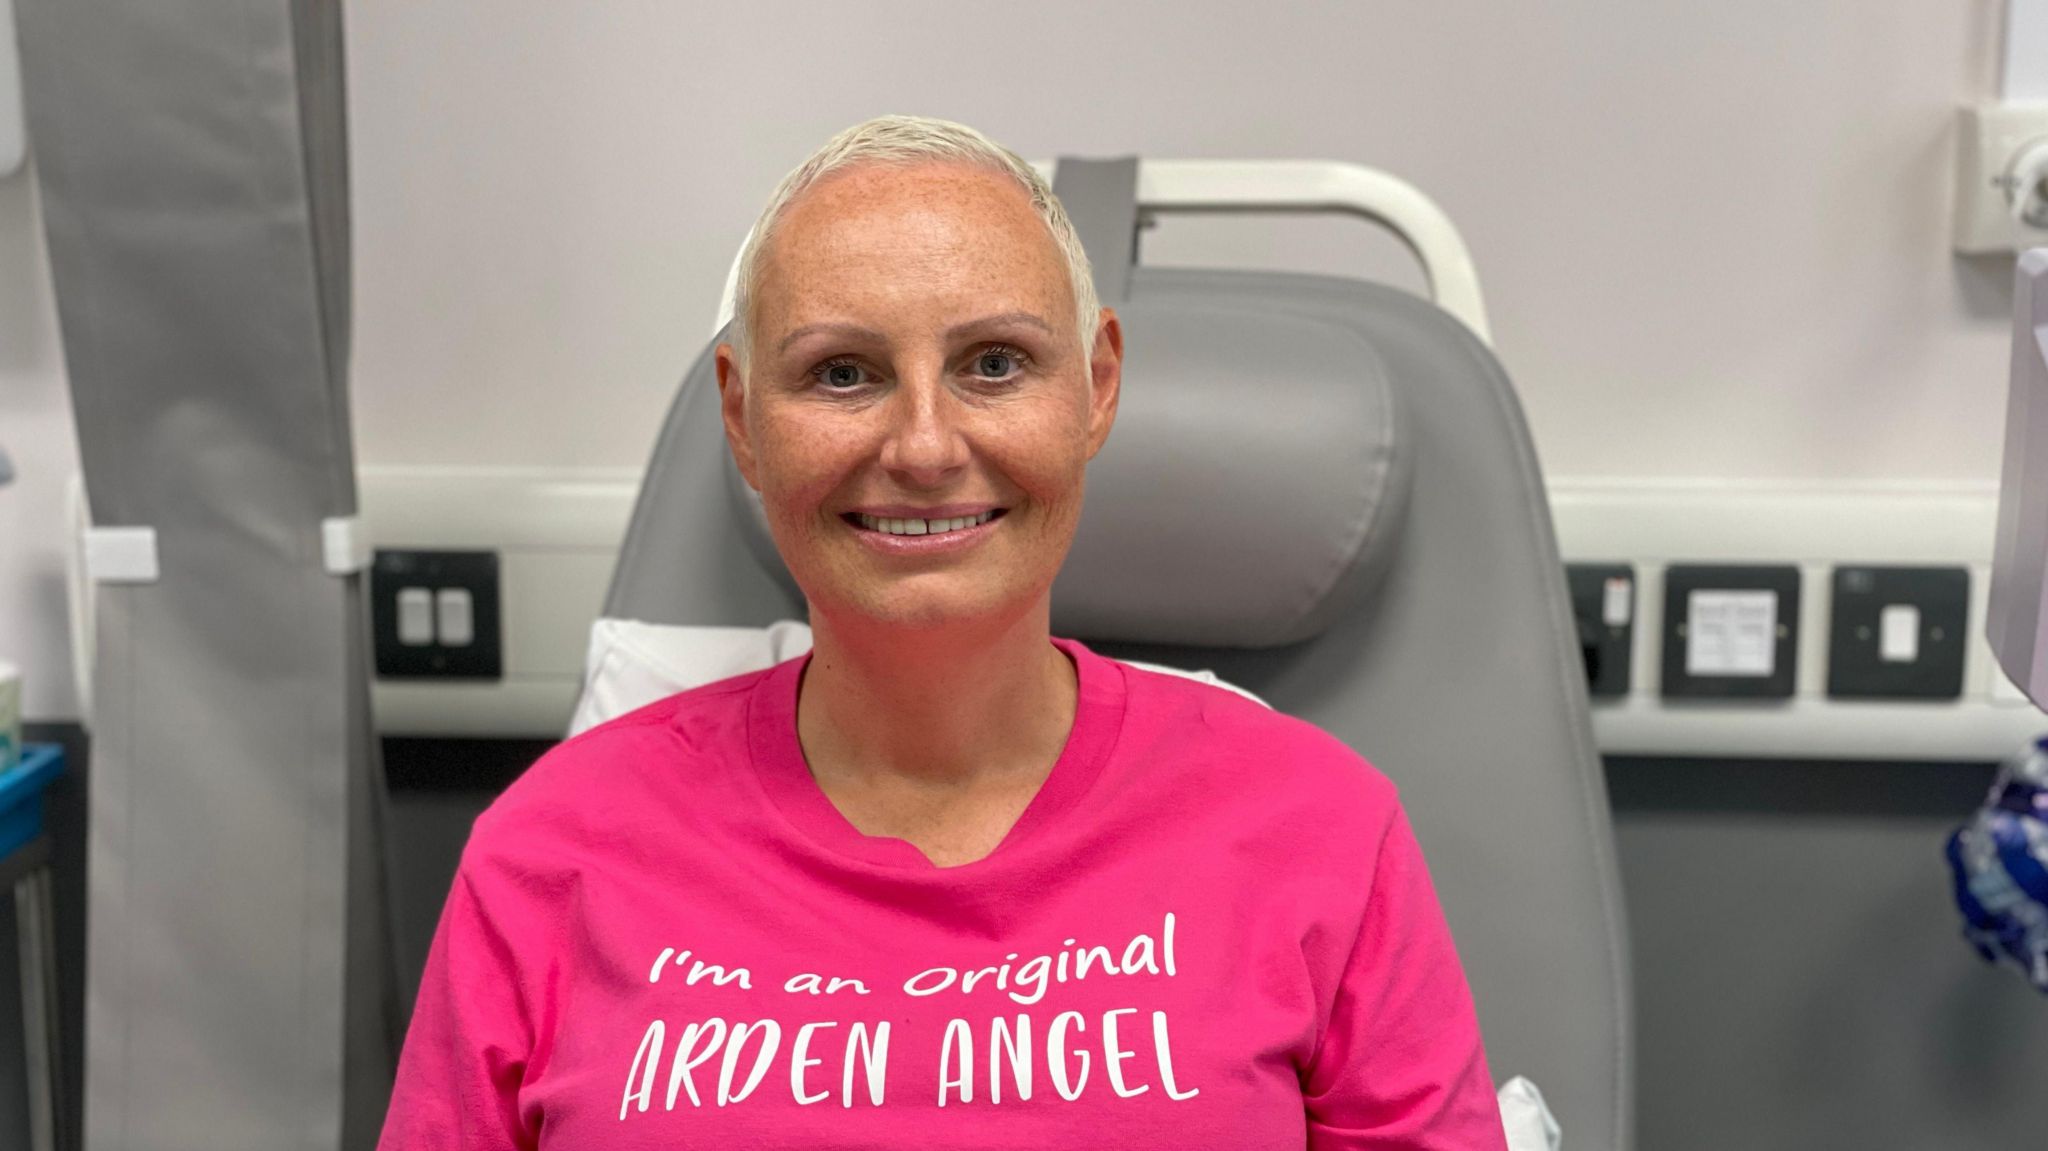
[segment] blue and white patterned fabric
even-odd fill
[[[2036,988],[2048,994],[2048,737],[2044,737],[2002,765],[1985,802],[1973,818],[1951,835],[1945,852],[1954,873],[1956,902],[1965,919],[1964,937],[1991,963],[2003,956],[2016,962]]]

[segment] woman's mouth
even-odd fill
[[[1000,517],[1007,512],[1008,508],[995,508],[980,515],[946,518],[885,518],[854,512],[845,513],[842,518],[854,526],[863,530],[896,536],[909,537],[945,534],[982,525]]]
[[[997,508],[978,516],[931,519],[874,517],[855,512],[844,513],[841,518],[855,529],[855,537],[866,547],[877,554],[893,556],[925,556],[958,551],[974,547],[991,535],[1009,509]]]

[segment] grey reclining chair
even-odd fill
[[[1396,782],[1424,849],[1472,986],[1495,1079],[1527,1075],[1545,1094],[1572,1151],[1624,1151],[1632,1141],[1630,976],[1607,795],[1591,731],[1583,667],[1539,467],[1515,394],[1499,362],[1468,325],[1431,302],[1382,285],[1322,276],[1134,267],[1136,162],[1061,161],[1054,186],[1080,228],[1105,299],[1123,318],[1127,357],[1118,424],[1090,468],[1085,508],[1072,551],[1053,589],[1052,630],[1112,657],[1207,669],[1340,737]],[[722,437],[712,341],[692,367],[659,435],[607,598],[604,616],[665,624],[756,626],[809,616]]]

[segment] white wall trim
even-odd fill
[[[1639,572],[1632,695],[1595,702],[1593,720],[1600,747],[1609,754],[1760,758],[1997,759],[2048,728],[2048,720],[1998,673],[1983,632],[1998,498],[1997,483],[1654,480],[1589,477],[1554,479],[1548,485],[1561,554],[1565,562],[1629,562]],[[505,469],[365,467],[361,475],[362,512],[376,547],[493,548],[501,553],[505,680],[494,684],[377,681],[373,694],[380,730],[389,735],[558,737],[566,728],[580,688],[587,630],[601,607],[641,480],[633,469]],[[1799,669],[1794,700],[1775,703],[1666,703],[1657,696],[1663,570],[1671,563],[1797,564],[1803,572]],[[1953,702],[1830,701],[1824,692],[1831,567],[1844,563],[1961,565],[1973,573],[1964,698]]]

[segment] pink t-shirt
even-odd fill
[[[1468,988],[1418,848],[1391,783],[1333,735],[1215,686],[1132,667],[1055,637],[1079,672],[1077,719],[1052,772],[1005,839],[983,860],[938,869],[906,840],[862,835],[812,781],[795,730],[795,703],[806,656],[668,697],[554,747],[475,822],[431,951],[380,1148],[1055,1148],[1503,1148],[1503,1134]]]

